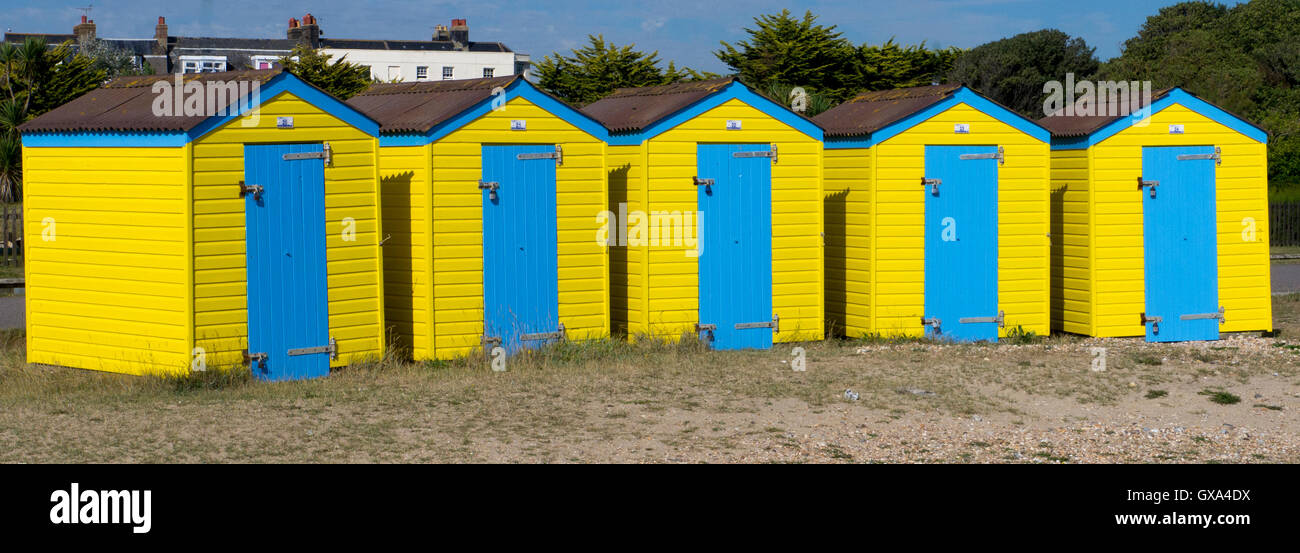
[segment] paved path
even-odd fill
[[[19,328],[25,327],[25,296],[10,296],[6,297],[0,297],[0,329]]]
[[[1300,263],[1293,262],[1284,264],[1272,264],[1272,285],[1274,293],[1300,293]]]

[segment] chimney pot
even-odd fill
[[[87,16],[82,14],[80,22],[83,24],[87,23]]]
[[[164,25],[166,24],[164,16],[159,16],[158,19],[158,24],[160,25]]]

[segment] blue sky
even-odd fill
[[[18,32],[69,33],[82,12],[76,8],[91,5],[99,36],[109,38],[151,38],[157,15],[166,16],[172,35],[283,38],[288,19],[310,12],[318,18],[325,36],[339,38],[428,39],[435,24],[447,24],[453,18],[468,18],[472,40],[500,41],[539,60],[546,54],[580,45],[588,34],[602,34],[618,44],[636,43],[643,50],[658,50],[662,58],[703,70],[725,72],[725,67],[712,55],[720,40],[736,43],[756,15],[788,9],[798,14],[811,9],[826,24],[835,24],[851,41],[879,43],[893,37],[903,43],[927,42],[931,46],[969,47],[1027,31],[1054,27],[1085,38],[1103,60],[1118,54],[1124,40],[1134,35],[1144,19],[1173,0],[1098,0],[1069,2],[1034,0],[880,0],[795,2],[766,0],[670,0],[585,2],[569,0],[534,2],[410,0],[297,0],[290,2],[239,0],[0,0],[0,27]]]

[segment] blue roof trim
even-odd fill
[[[1150,107],[1151,116],[1175,104],[1179,105],[1261,143],[1268,143],[1268,133],[1228,112],[1179,88],[1175,88],[1162,98],[1152,103]],[[1144,112],[1139,111],[1129,116],[1122,117],[1104,126],[1086,137],[1067,139],[1056,139],[1052,148],[1058,150],[1071,149],[1081,149],[1093,146],[1133,126],[1146,118],[1133,116]]]
[[[869,137],[835,137],[833,138],[827,138],[824,143],[824,149],[861,149],[870,148],[873,144]]]
[[[103,132],[79,131],[81,132],[42,132],[22,133],[21,138],[23,147],[31,148],[52,147],[120,147],[143,148],[172,148],[185,146],[189,140],[185,132]]]
[[[593,119],[568,105],[542,92],[524,78],[518,78],[504,88],[504,103],[516,98],[522,98],[532,103],[599,140],[609,141],[609,132],[605,127]],[[413,133],[403,133],[385,134],[380,136],[380,146],[416,146],[428,144],[439,140],[492,111],[494,98],[487,98],[432,128],[423,134]]]
[[[110,132],[94,131],[24,133],[22,139],[24,147],[180,147],[205,135],[231,120],[241,117],[249,110],[260,106],[281,93],[287,92],[372,136],[378,136],[379,124],[359,111],[287,72],[282,72],[271,79],[259,89],[256,103],[239,103],[247,108],[235,114],[210,117],[187,132],[181,131],[155,132],[127,131]]]
[[[189,131],[189,139],[193,141],[229,122],[246,114],[250,109],[257,108],[267,101],[282,93],[287,92],[323,111],[372,136],[379,137],[379,124],[361,112],[332,96],[309,84],[288,72],[281,72],[259,88],[256,102],[242,103],[238,104],[245,108],[234,114],[211,117]]]
[[[791,111],[787,108],[753,91],[742,83],[735,81],[719,91],[671,115],[657,121],[637,132],[611,135],[609,141],[610,145],[637,145],[723,104],[733,99],[739,100],[797,130],[819,141],[824,141],[824,131],[813,122]]]

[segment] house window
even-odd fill
[[[220,72],[227,70],[227,65],[226,58],[222,56],[181,56],[180,59],[184,73],[197,73]]]
[[[442,69],[442,80],[449,80],[453,78],[453,67],[449,66],[443,66]]]
[[[252,68],[258,70],[273,69],[279,58],[274,56],[252,56]]]
[[[428,67],[426,66],[416,66],[416,80],[423,80],[427,79]]]
[[[483,71],[483,77],[486,78],[490,78],[494,77],[494,68],[484,68]]]

